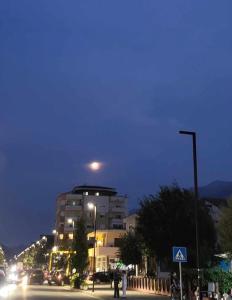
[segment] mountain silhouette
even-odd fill
[[[232,197],[232,182],[230,181],[223,181],[217,180],[212,182],[207,185],[200,187],[199,188],[199,193],[200,197],[205,198],[205,197],[218,198],[222,198],[227,199],[231,197]]]

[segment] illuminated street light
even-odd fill
[[[55,245],[52,249],[53,252],[56,252],[58,249],[57,245],[56,247]]]
[[[89,202],[88,204],[88,208],[91,210],[93,210],[95,206],[93,203]]]
[[[75,223],[74,225],[74,220],[71,218],[70,218],[67,220],[68,224],[72,224],[73,231],[74,231]]]
[[[58,232],[54,229],[52,232],[53,235],[54,233],[54,235]]]

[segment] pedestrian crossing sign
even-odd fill
[[[187,251],[186,247],[174,247],[172,248],[173,256],[173,262],[187,262]]]

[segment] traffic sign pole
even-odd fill
[[[180,300],[183,300],[183,292],[182,275],[182,264],[183,262],[187,262],[187,251],[186,247],[174,247],[172,248],[173,258],[173,262],[178,262],[179,264],[179,270],[180,288]]]
[[[181,264],[183,263],[179,262],[179,269],[180,283],[180,300],[184,299],[183,298],[183,294],[182,279],[182,268]]]

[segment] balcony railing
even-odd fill
[[[65,208],[66,211],[73,210],[82,210],[82,205],[66,205]]]

